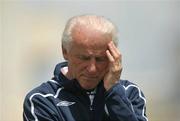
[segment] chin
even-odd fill
[[[91,89],[96,88],[96,87],[99,83],[101,81],[94,81],[94,79],[92,83],[92,80],[83,80],[79,82],[82,88],[87,89]]]
[[[83,89],[88,90],[96,88],[97,85],[93,86],[86,85],[82,85],[82,87]]]

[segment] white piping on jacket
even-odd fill
[[[23,114],[26,120],[26,121],[30,121],[29,120],[26,115],[25,112]]]
[[[58,85],[60,84],[56,81],[54,80],[49,80],[49,82],[52,82]]]
[[[145,110],[146,100],[142,95],[139,87],[135,85],[131,84],[127,86],[128,87],[122,86],[126,89],[124,90],[128,90],[129,87],[134,87],[138,89],[139,96],[142,100],[143,98],[144,104],[142,112],[142,116],[147,120],[145,121],[148,121],[147,117],[144,115]],[[134,111],[133,107],[132,108]],[[132,105],[131,104],[131,106],[132,106]]]
[[[34,94],[30,96],[29,101],[30,99],[31,108],[31,112],[35,120],[36,121],[38,121],[38,119],[36,115],[35,114],[34,109],[34,105],[32,101],[32,98],[37,95],[39,95],[46,98],[47,97],[51,97],[49,96],[56,98],[57,98],[60,92],[63,88],[64,87],[59,87],[61,88],[57,88],[59,89],[57,90],[55,95],[51,94],[52,93],[47,94],[43,95],[45,94],[38,93],[34,93]],[[53,80],[48,80],[51,82],[58,84],[57,82]]]
[[[51,94],[46,94],[44,95],[40,93],[34,93],[34,94],[30,96],[29,101],[30,99],[31,108],[31,112],[33,116],[35,119],[35,121],[38,121],[38,119],[34,112],[34,105],[32,101],[32,98],[37,95],[39,95],[43,97],[47,97],[51,96],[55,98],[57,98],[57,97],[62,89],[64,88],[62,87],[58,89],[55,95]],[[142,116],[148,121],[147,117],[144,115],[145,107],[146,103],[146,99],[142,96],[141,92],[138,86],[132,84],[130,85],[126,86],[128,87],[123,86],[125,90],[128,90],[129,87],[134,87],[138,89],[139,97],[143,99],[144,103],[143,109],[142,112]],[[51,82],[58,84],[57,82],[53,80],[48,80]],[[132,110],[133,108],[131,104]],[[107,106],[106,109],[107,111]]]

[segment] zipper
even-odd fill
[[[90,111],[93,111],[93,103],[95,96],[96,92],[96,88],[95,90],[88,92],[86,92],[89,98],[90,103],[89,107]]]
[[[90,104],[89,108],[92,112],[93,108],[93,105],[94,95],[89,95]]]
[[[85,93],[87,94],[89,101],[89,108],[90,116],[90,120],[94,120],[95,117],[94,112],[94,106],[93,105],[96,92],[96,89],[92,90],[94,91],[89,91]]]

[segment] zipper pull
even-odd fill
[[[92,112],[93,108],[93,103],[96,92],[96,89],[92,90],[94,91],[88,91],[86,92],[89,98],[90,102],[90,104],[89,108]]]

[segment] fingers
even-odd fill
[[[109,50],[106,50],[106,53],[108,58],[110,62],[114,62],[115,61],[113,56],[111,54]]]
[[[108,44],[108,46],[109,50],[106,51],[108,58],[111,62],[116,61],[121,61],[121,55],[119,51],[112,41]]]
[[[121,74],[122,70],[121,55],[119,51],[112,41],[108,44],[108,49],[106,50],[106,54],[109,61],[109,66],[108,71],[105,75],[104,80],[104,86],[106,90],[108,90],[119,81]]]

